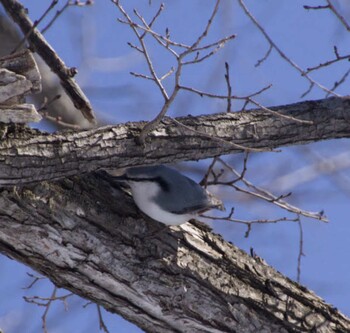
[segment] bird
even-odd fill
[[[225,210],[223,202],[190,178],[171,168],[164,165],[157,165],[153,166],[130,167],[120,176],[114,176],[108,172],[108,176],[114,181],[121,183],[126,183],[130,188],[133,199],[137,207],[145,214],[152,219],[167,225],[180,225],[211,209]]]

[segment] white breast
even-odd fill
[[[167,225],[178,225],[186,222],[195,216],[191,214],[182,214],[184,215],[170,213],[162,209],[156,204],[155,204],[153,199],[157,194],[159,190],[159,186],[155,183],[151,182],[135,182],[129,181],[134,200],[139,209],[143,212],[148,216],[155,220],[163,223]]]

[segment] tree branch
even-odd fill
[[[77,109],[81,111],[85,118],[92,124],[97,123],[90,103],[85,95],[75,81],[73,77],[76,73],[76,68],[68,68],[53,49],[47,42],[41,33],[34,27],[32,22],[26,14],[26,10],[20,3],[15,0],[1,0],[1,2],[7,12],[18,25],[27,39],[33,49],[37,52],[50,68],[60,78],[62,87],[63,87],[67,94],[71,99]]]
[[[57,179],[92,171],[101,168],[121,168],[144,164],[156,164],[201,159],[227,154],[242,152],[236,144],[249,148],[271,150],[278,147],[316,142],[322,140],[350,137],[350,128],[349,124],[350,102],[349,98],[332,98],[315,101],[310,101],[269,108],[285,115],[312,122],[311,124],[302,123],[280,117],[260,109],[242,112],[224,113],[194,117],[175,118],[181,123],[194,130],[189,130],[165,117],[162,122],[151,134],[145,146],[139,145],[135,142],[146,122],[129,123],[73,133],[69,132],[50,134],[27,129],[10,128],[0,143],[0,186],[15,185]]]
[[[120,314],[148,332],[288,332],[350,332],[350,322],[347,318],[305,288],[284,277],[266,264],[257,256],[252,257],[198,225],[185,224],[180,227],[171,227],[154,237],[149,236],[164,227],[153,221],[143,219],[135,207],[131,198],[96,175],[68,179],[55,183],[43,183],[13,191],[3,190],[0,195],[0,252],[30,266],[48,277],[59,287],[63,287],[104,307],[111,312]]]

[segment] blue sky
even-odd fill
[[[129,121],[152,119],[160,110],[163,100],[159,91],[152,82],[132,77],[129,72],[147,73],[144,57],[128,47],[127,42],[137,43],[130,28],[117,22],[121,15],[111,2],[99,0],[92,6],[81,8],[71,6],[45,35],[67,65],[78,67],[77,80],[90,99],[98,117],[111,124]],[[247,95],[272,83],[272,88],[257,97],[257,101],[266,106],[280,105],[325,97],[325,92],[315,87],[304,99],[300,97],[309,87],[308,82],[274,51],[261,66],[255,67],[257,60],[262,58],[270,46],[243,12],[237,1],[224,0],[208,37],[208,42],[233,34],[238,36],[207,62],[184,68],[183,84],[214,93],[226,94],[224,62],[230,63],[233,93],[240,96]],[[294,192],[289,202],[309,211],[324,211],[331,222],[327,224],[302,217],[305,255],[302,259],[301,283],[350,316],[350,266],[347,256],[350,250],[349,198],[350,184],[348,168],[344,168],[334,174],[317,174],[313,180],[296,184],[298,179],[291,180],[290,188],[284,190]],[[340,54],[348,54],[349,34],[332,13],[326,10],[304,10],[303,5],[320,5],[320,1],[250,0],[245,3],[273,40],[289,58],[304,69],[333,58],[333,46],[337,45]],[[299,243],[299,230],[295,222],[253,226],[250,237],[244,238],[246,228],[241,225],[220,221],[211,222],[212,227],[227,240],[248,252],[252,246],[257,254],[282,273],[295,280]],[[344,139],[317,143],[306,146],[284,148],[278,153],[254,153],[249,160],[247,178],[258,185],[280,194],[276,179],[291,174],[307,166],[316,165],[321,159],[332,162],[341,154],[343,161],[350,158],[346,153],[350,147],[350,141]],[[32,290],[21,290],[31,282],[26,273],[31,270],[3,256],[1,256],[1,278],[0,327],[7,333],[22,331],[24,326],[29,333],[40,332],[40,319],[43,309],[24,302],[21,296],[28,295],[50,296],[52,288],[48,281],[41,281]],[[163,33],[168,26],[173,39],[190,44],[202,30],[213,7],[213,1],[191,0],[165,1],[165,9],[154,29]],[[55,304],[48,318],[49,332],[99,332],[96,308],[92,305],[82,308],[86,301],[73,297],[69,299],[69,311],[65,312],[62,304]],[[235,206],[236,217],[244,219],[264,219],[290,215],[265,203],[225,189],[214,189],[219,196],[224,195],[227,206]],[[204,98],[182,91],[169,110],[170,116],[207,114],[226,111],[226,101]],[[330,88],[349,68],[349,62],[345,61],[311,74],[312,78]],[[173,58],[148,38],[149,51],[158,72],[164,75],[174,63]],[[142,332],[138,328],[115,315],[104,313],[110,332]],[[145,1],[121,1],[125,8],[132,15],[131,8],[136,8],[149,20],[160,5],[160,1],[152,1],[152,7]],[[211,163],[207,161],[180,163],[181,169],[193,170],[187,174],[199,182],[204,173],[199,170]],[[22,2],[28,7],[30,17],[37,20],[51,1],[28,1]],[[350,6],[345,0],[336,2],[345,18],[350,22]],[[241,169],[243,155],[225,156],[225,160]],[[349,94],[346,83],[336,91],[341,95]],[[171,89],[173,81],[171,77],[165,81],[165,88]],[[241,102],[233,101],[233,109],[240,110]],[[41,128],[48,129],[43,122]]]

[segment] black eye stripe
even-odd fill
[[[135,178],[127,176],[126,179],[131,181],[138,182],[153,182],[158,183],[162,190],[166,192],[169,192],[170,190],[169,185],[164,179],[160,177],[146,178]]]

